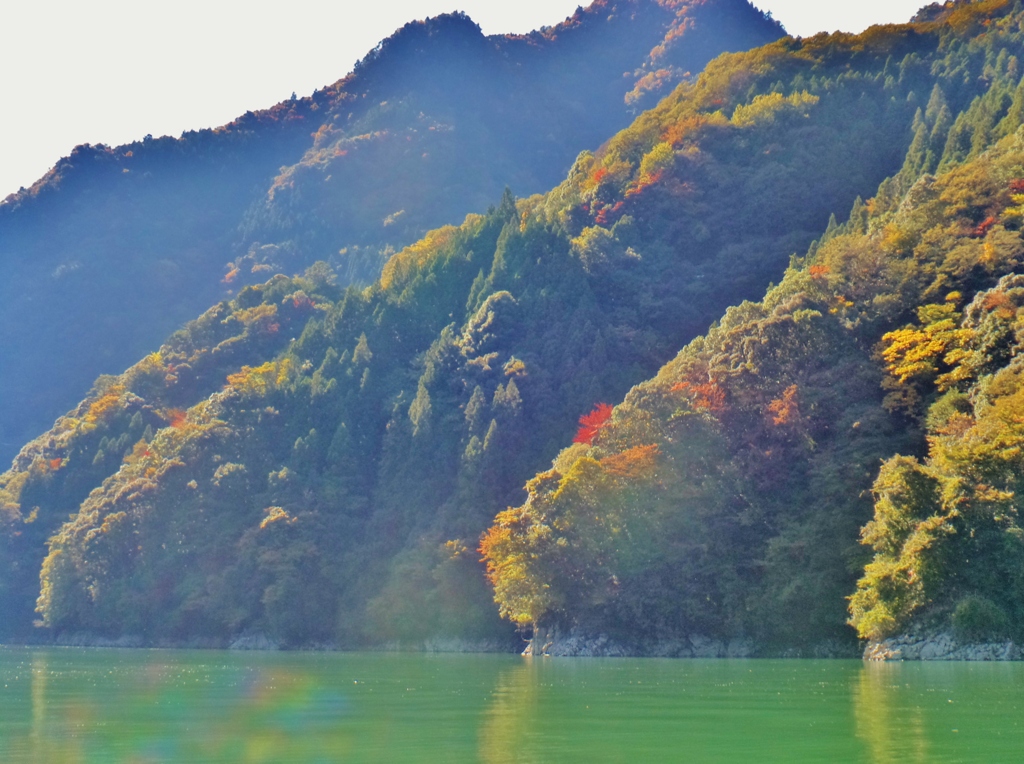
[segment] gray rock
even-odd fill
[[[919,651],[919,656],[920,660],[935,660],[944,654],[939,644],[933,641],[923,643]]]
[[[879,642],[871,642],[864,648],[863,660],[876,661],[924,660],[930,661],[945,660],[976,661],[1004,661],[1021,660],[1022,656],[1020,648],[1012,641],[962,644],[958,642],[949,632],[936,632],[928,634],[908,634],[895,636]]]
[[[755,651],[753,643],[749,640],[745,639],[732,639],[726,647],[726,657],[731,658],[749,658],[753,656]]]
[[[423,650],[428,653],[510,653],[510,642],[498,640],[474,640],[459,638],[434,638],[426,641],[423,646]]]
[[[232,650],[280,650],[280,644],[272,640],[265,635],[266,634],[244,634],[235,639],[228,647]]]
[[[716,658],[724,656],[725,652],[725,648],[721,641],[711,639],[701,635],[692,635],[690,638],[692,653],[695,658]]]
[[[69,634],[61,634],[56,637],[55,644],[64,646],[85,647],[120,648],[136,648],[145,646],[145,640],[139,635],[124,635],[114,638],[110,638],[89,633],[81,632]]]

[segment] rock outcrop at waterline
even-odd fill
[[[951,633],[942,632],[933,634],[910,634],[902,635],[877,642],[868,642],[864,652],[864,660],[869,661],[1017,661],[1023,658],[1021,648],[1012,640],[1000,640],[989,642],[960,642]]]
[[[577,627],[566,629],[539,627],[527,643],[522,655],[544,657],[634,657],[702,659],[791,658],[813,658],[826,659],[855,657],[857,653],[856,643],[836,640],[824,640],[801,649],[790,647],[784,649],[744,637],[725,639],[696,634],[675,638],[654,638],[643,640],[624,639],[603,633],[591,633]]]

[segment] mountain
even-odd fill
[[[1023,635],[1024,589],[1019,579],[1024,538],[1016,503],[1021,465],[1020,361],[1024,247],[1024,8],[1008,0],[930,6],[909,24],[776,43],[717,58],[593,153],[584,151],[552,191],[518,199],[508,190],[484,213],[435,230],[391,256],[370,286],[347,284],[326,261],[247,287],[211,308],[121,375],[100,377],[82,402],[22,450],[0,482],[0,606],[6,638],[29,638],[36,613],[45,639],[130,638],[142,644],[222,645],[257,634],[284,646],[448,643],[495,647],[513,644],[515,626],[551,652],[686,655],[694,644],[736,644],[762,654],[837,654],[902,632],[951,628],[962,640]]]
[[[898,68],[927,67],[935,86],[914,117],[914,137],[902,168],[865,203],[857,199],[846,222],[829,228],[760,301],[739,304],[615,407],[600,410],[584,422],[576,441],[528,483],[527,501],[498,515],[482,548],[503,615],[525,627],[537,626],[537,644],[562,654],[594,649],[615,654],[689,654],[691,636],[752,643],[760,650],[803,654],[844,649],[857,636],[875,641],[898,634],[949,631],[966,641],[1022,636],[1024,632],[1024,532],[1019,515],[1022,465],[1021,371],[1024,241],[1024,98],[1020,3],[984,2],[930,7],[915,26],[870,30],[852,46],[935,35],[935,47],[919,46]]]
[[[593,153],[584,152],[553,191],[517,200],[508,192],[487,212],[432,232],[391,257],[372,286],[349,286],[324,262],[293,278],[279,275],[216,305],[122,375],[100,378],[87,398],[20,453],[0,483],[5,525],[0,596],[10,633],[26,633],[35,603],[50,634],[130,635],[149,642],[223,644],[242,634],[265,634],[284,645],[418,643],[442,637],[498,644],[511,635],[492,602],[516,624],[599,630],[625,638],[753,634],[767,643],[790,645],[847,635],[843,596],[854,587],[858,527],[869,518],[872,467],[921,437],[879,404],[882,373],[872,359],[872,336],[910,313],[914,295],[866,292],[888,250],[861,257],[835,243],[899,212],[922,174],[965,166],[1019,123],[1019,13],[1004,2],[950,6],[931,21],[776,43],[718,58]],[[822,306],[792,290],[835,272],[835,299]],[[484,548],[495,590],[488,589],[476,549],[484,532]],[[750,302],[785,272],[787,277],[760,306]],[[703,339],[695,339],[730,305],[738,305]],[[895,225],[892,246],[916,247]],[[864,440],[828,439],[839,430],[863,433]],[[833,214],[853,207],[851,222],[839,227]],[[811,247],[807,268],[790,258]],[[607,405],[628,395],[609,422]],[[760,628],[749,609],[768,614]]]
[[[277,272],[296,273],[319,259],[331,262],[346,282],[375,280],[386,257],[432,229],[484,208],[509,184],[523,195],[545,190],[560,181],[581,149],[593,148],[630,121],[630,111],[651,102],[723,50],[742,50],[779,38],[783,29],[743,0],[599,0],[556,26],[523,36],[485,36],[465,14],[453,14],[408,24],[369,53],[349,76],[307,97],[246,114],[224,127],[112,147],[80,145],[34,185],[0,203],[0,256],[7,277],[1,287],[0,401],[18,401],[0,410],[0,458],[6,459],[70,407],[99,374],[119,371],[153,349],[170,333],[214,303]]]

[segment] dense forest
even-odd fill
[[[1024,85],[1018,65],[1024,17],[1018,4],[989,2],[960,7],[941,18],[939,54],[929,66],[937,83],[914,117],[912,142],[902,169],[866,203],[858,199],[843,226],[834,222],[761,301],[740,303],[616,407],[600,408],[583,420],[575,442],[529,483],[527,501],[500,514],[481,545],[503,615],[522,625],[541,624],[547,640],[559,629],[606,634],[637,653],[682,634],[753,638],[763,648],[810,649],[848,638],[847,623],[863,638],[878,639],[913,628],[946,629],[967,640],[1021,635],[1024,622],[1021,573],[1024,536],[1014,503],[1021,479],[1019,312],[1024,295],[1021,275],[1024,186]],[[955,82],[982,81],[985,88],[963,109],[950,109],[948,74]]]
[[[0,400],[21,402],[0,410],[0,458],[5,462],[73,405],[99,373],[120,372],[210,305],[278,272],[299,273],[318,259],[330,262],[344,281],[373,282],[387,257],[431,230],[487,208],[508,185],[521,195],[545,191],[560,181],[581,149],[595,149],[640,110],[724,50],[744,50],[780,38],[782,28],[742,0],[598,0],[558,25],[523,36],[487,36],[463,13],[408,24],[368,54],[348,76],[306,97],[247,114],[225,126],[118,146],[79,146],[36,184],[0,202],[0,256],[7,275],[0,287],[0,368],[19,370],[0,375]]]
[[[372,285],[354,285],[328,261],[240,288],[121,375],[99,377],[86,399],[22,451],[0,481],[0,608],[5,636],[68,635],[132,636],[149,643],[226,644],[239,635],[262,634],[282,645],[419,645],[441,637],[489,647],[514,644],[514,632],[602,634],[620,651],[642,653],[687,636],[753,639],[765,655],[878,638],[924,623],[971,639],[1020,632],[1024,624],[1023,536],[1014,502],[1021,469],[1017,347],[1024,286],[1016,271],[1024,254],[1024,8],[1008,0],[929,6],[911,24],[773,43],[717,58],[593,152],[584,151],[552,191],[519,199],[506,189],[487,211],[433,231],[391,256]]]

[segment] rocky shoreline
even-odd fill
[[[856,643],[826,642],[799,649],[766,648],[749,639],[722,640],[700,635],[644,641],[620,641],[606,634],[593,634],[574,627],[566,630],[552,627],[538,629],[532,639],[513,642],[498,640],[470,640],[455,638],[437,638],[415,645],[393,643],[357,649],[380,652],[469,653],[516,653],[524,643],[521,655],[543,657],[642,657],[708,659],[780,658],[795,659],[823,659],[858,658],[872,662],[916,661],[1024,661],[1024,649],[1011,639],[983,642],[960,642],[949,632],[907,634],[868,644],[862,649]],[[222,649],[238,651],[341,651],[339,646],[329,643],[294,646],[284,645],[262,633],[246,633],[231,639],[147,640],[137,635],[124,635],[115,638],[80,632],[24,642],[25,646],[55,646],[111,648]]]
[[[653,640],[646,642],[622,642],[603,634],[594,635],[575,628],[564,630],[553,628],[540,628],[521,654],[532,656],[555,657],[635,657],[716,658],[852,659],[860,657],[866,661],[1024,661],[1024,650],[1012,640],[963,643],[947,632],[902,635],[879,642],[869,643],[863,648],[857,643],[835,641],[816,644],[808,647],[780,649],[765,646],[748,639],[721,640],[699,635],[678,639]]]
[[[801,649],[793,648],[782,650],[763,646],[750,639],[742,638],[727,640],[713,638],[702,635],[690,635],[682,638],[656,639],[645,641],[619,641],[605,634],[594,635],[576,628],[564,631],[556,627],[542,628],[535,633],[522,654],[529,656],[558,657],[648,657],[671,658],[729,658],[733,659],[754,658],[856,658],[859,651],[856,645],[839,642],[825,642]]]
[[[878,642],[869,643],[864,650],[864,661],[1016,661],[1024,659],[1024,654],[1019,646],[1012,640],[990,642],[968,643],[959,642],[953,635],[947,632],[921,635],[910,634],[894,637]]]

